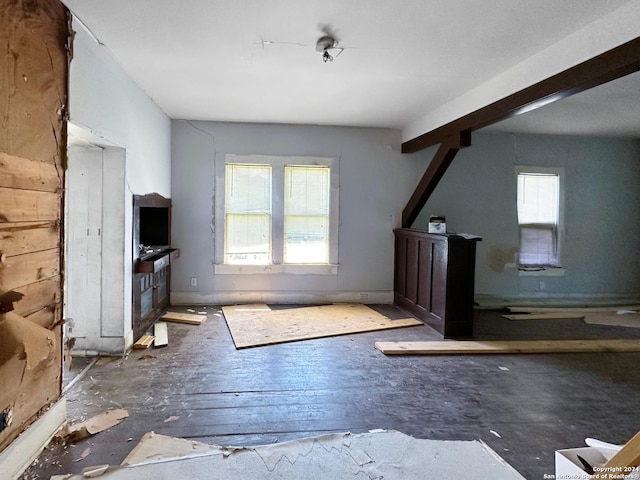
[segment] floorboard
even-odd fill
[[[67,392],[67,408],[70,421],[80,421],[110,408],[127,408],[130,416],[119,425],[70,446],[51,444],[22,478],[26,480],[49,479],[53,474],[79,473],[84,467],[104,463],[119,464],[147,431],[225,445],[257,445],[343,431],[358,433],[377,428],[398,430],[414,437],[442,440],[483,440],[526,478],[536,480],[554,473],[554,452],[558,449],[583,445],[586,436],[623,444],[640,429],[640,353],[593,353],[482,356],[386,356],[374,348],[375,341],[424,341],[440,339],[437,333],[427,327],[382,331],[236,350],[220,311],[209,308],[207,322],[200,326],[168,323],[169,346],[132,351],[126,359],[94,364]],[[500,317],[505,312],[483,311],[475,312],[475,338],[490,340],[640,338],[640,329],[585,324],[579,319],[512,321]],[[85,459],[80,457],[88,446],[92,450]],[[174,415],[176,421],[164,422]]]

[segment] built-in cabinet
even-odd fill
[[[133,329],[134,339],[140,338],[163,313],[169,305],[169,296],[171,280],[171,265],[179,256],[179,249],[172,248],[170,236],[171,226],[171,200],[156,194],[141,196],[134,196],[133,218],[134,246],[133,311]]]
[[[473,333],[473,312],[476,244],[482,238],[474,236],[447,234],[431,234],[420,230],[408,229],[396,229],[395,234],[395,256],[394,299],[395,303],[415,315],[447,338],[462,337],[471,337]]]

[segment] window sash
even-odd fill
[[[224,264],[268,264],[271,260],[272,201],[271,196],[272,168],[268,165],[234,164],[227,164],[225,168],[225,217],[224,240]]]
[[[560,195],[560,175],[556,173],[538,172],[528,172],[520,171],[517,176],[517,210],[520,240],[519,245],[518,262],[521,267],[529,268],[560,267],[559,252]]]
[[[307,166],[287,165],[284,169],[285,181],[284,204],[284,227],[283,264],[329,264],[330,192],[330,168],[325,166]]]

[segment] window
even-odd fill
[[[328,263],[329,255],[330,168],[325,166],[285,166],[284,225],[284,263],[299,264],[317,264]]]
[[[517,209],[520,239],[518,259],[520,268],[526,270],[542,270],[548,267],[560,267],[560,251],[561,203],[562,169],[554,168],[528,167],[518,167],[516,171],[517,175]]]
[[[231,264],[267,264],[271,258],[271,169],[270,165],[227,164],[225,174],[225,210],[224,263]]]
[[[337,259],[338,199],[337,161],[331,158],[301,157],[242,156],[226,155],[223,162],[216,162],[216,184],[214,237],[221,241],[215,241],[216,273],[336,273]]]

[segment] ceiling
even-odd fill
[[[132,79],[173,119],[405,128],[427,113],[469,92],[472,88],[495,77],[626,4],[629,0],[590,1],[578,0],[485,0],[481,2],[470,0],[194,0],[179,2],[174,0],[62,0],[74,14],[111,53]],[[636,136],[640,129],[640,74],[635,74],[488,128],[493,131]],[[318,39],[329,32],[344,50],[332,62],[324,63],[315,48]]]

